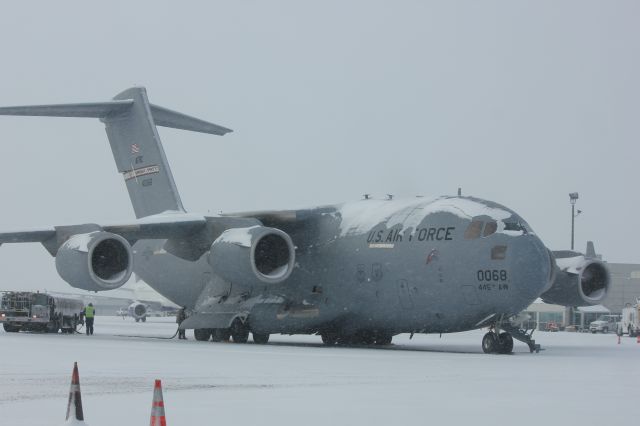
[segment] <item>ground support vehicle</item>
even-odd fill
[[[631,337],[635,337],[640,335],[640,299],[637,299],[635,305],[628,304],[623,308],[622,313],[622,332],[627,333]]]
[[[57,333],[61,330],[65,333],[72,333],[76,331],[84,305],[82,301],[70,298],[60,297],[38,292],[17,292],[9,291],[2,293],[2,298],[0,302],[0,319],[6,332],[17,332],[21,330],[30,331],[38,331],[52,333]]]
[[[614,332],[618,332],[619,327],[620,315],[602,315],[597,318],[597,320],[590,323],[589,327],[589,331],[594,334],[598,332],[605,333]]]

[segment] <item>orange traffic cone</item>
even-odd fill
[[[74,362],[74,366],[72,375],[66,417],[66,422],[74,424],[84,424],[84,419],[81,399],[81,395],[77,362]]]
[[[637,343],[640,344],[640,332],[637,336]]]
[[[166,422],[163,397],[162,393],[161,380],[157,379],[156,378],[155,382],[151,413],[150,426],[166,426]]]

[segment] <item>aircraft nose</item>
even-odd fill
[[[553,272],[551,257],[547,248],[537,236],[529,234],[518,237],[515,245],[514,255],[511,260],[512,264],[513,278],[514,283],[523,303],[527,305],[541,294],[551,283]]]

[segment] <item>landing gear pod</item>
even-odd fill
[[[122,237],[118,235],[101,231],[97,231],[92,233],[75,235],[65,242],[59,249],[56,256],[56,267],[60,276],[73,287],[93,291],[111,290],[120,287],[127,282],[132,273],[133,261],[132,251],[128,242]]]
[[[295,261],[295,249],[292,241],[288,234],[278,229],[260,226],[255,226],[248,228],[234,228],[227,230],[216,239],[211,247],[208,260],[214,272],[229,282],[240,282],[244,283],[257,282],[272,284],[280,283],[289,277],[293,269]]]

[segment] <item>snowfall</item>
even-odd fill
[[[145,323],[136,323],[130,318],[97,316],[94,336],[0,332],[0,425],[59,425],[64,424],[73,363],[78,362],[85,421],[91,426],[149,424],[155,378],[162,380],[167,425],[393,425],[400,424],[433,425],[560,424],[591,425],[614,424],[624,420],[635,421],[640,395],[640,345],[632,338],[600,334],[557,332],[537,332],[533,335],[545,350],[530,354],[527,346],[516,341],[513,355],[483,355],[480,343],[485,330],[443,335],[397,335],[389,348],[323,346],[319,336],[273,336],[268,345],[198,342],[189,331],[187,340],[169,339],[177,330],[172,318],[151,318]]]

